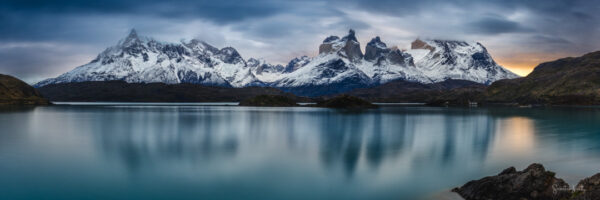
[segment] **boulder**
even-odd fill
[[[518,171],[513,167],[507,168],[498,175],[486,177],[479,180],[470,181],[461,187],[452,190],[467,200],[520,200],[529,199],[534,200],[538,199],[551,200],[569,199],[573,192],[567,183],[561,179],[555,177],[555,173],[550,171],[546,171],[542,164],[533,163],[522,171]]]
[[[600,173],[597,174],[591,177],[586,178],[580,181],[577,185],[574,192],[572,200],[593,200],[600,199]]]

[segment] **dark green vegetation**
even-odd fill
[[[359,109],[378,108],[378,106],[371,103],[370,102],[357,97],[346,95],[341,95],[336,97],[328,99],[318,102],[316,106],[319,107],[335,108],[354,109]]]
[[[47,105],[51,103],[42,97],[42,96],[37,90],[26,83],[18,79],[11,76],[0,74],[0,105]]]
[[[403,103],[413,102],[428,103],[433,102],[450,100],[453,104],[468,104],[468,101],[472,101],[478,97],[485,89],[485,85],[470,81],[462,80],[454,80],[450,79],[442,82],[430,84],[423,84],[414,82],[410,82],[401,80],[397,81],[393,81],[379,86],[354,90],[348,93],[350,95],[359,97],[372,102],[405,102]]]
[[[493,176],[485,177],[479,180],[473,180],[458,188],[452,190],[467,200],[501,199],[506,200],[537,199],[562,200],[583,200],[600,199],[600,173],[588,178],[581,180],[577,185],[574,191],[564,180],[555,177],[555,173],[547,170],[540,164],[534,163],[522,171],[518,171],[513,167],[507,168],[497,175]]]
[[[523,104],[542,104],[565,105],[596,105],[600,104],[600,51],[589,53],[580,57],[572,57],[560,59],[555,61],[543,63],[537,66],[532,73],[525,77],[521,78],[506,80],[501,80],[493,83],[486,91],[483,97],[487,102],[500,103],[511,103],[515,102]]]
[[[275,107],[281,107],[298,106],[298,105],[294,99],[287,96],[277,95],[259,95],[254,97],[250,98],[244,100],[239,103],[240,106],[254,106]]]
[[[104,81],[102,82],[88,82],[57,84],[44,86],[38,89],[41,93],[52,101],[69,101],[92,102],[97,101],[130,102],[237,102],[259,95],[281,95],[290,96],[299,100],[304,100],[284,92],[278,89],[261,87],[233,88],[206,86],[195,84],[191,84],[137,83],[127,83],[123,81]]]

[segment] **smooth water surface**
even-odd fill
[[[386,106],[379,109],[366,111],[346,111],[316,108],[257,108],[230,106],[182,105],[109,104],[105,105],[65,105],[29,108],[0,108],[0,199],[289,199],[410,199],[429,198],[471,180],[495,174],[512,165],[521,169],[533,162],[540,162],[573,186],[579,179],[600,172],[600,108],[444,108],[413,106]]]

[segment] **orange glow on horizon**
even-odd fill
[[[508,62],[504,61],[497,61],[499,65],[500,65],[511,71],[520,76],[526,76],[533,71],[533,70],[538,63],[536,64],[526,63]]]
[[[533,69],[541,63],[552,61],[562,58],[567,57],[573,55],[559,54],[555,54],[533,53],[522,53],[520,54],[513,54],[497,56],[495,57],[495,61],[500,65],[517,74],[521,76],[526,76],[533,71]]]

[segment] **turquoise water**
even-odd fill
[[[494,174],[509,166],[521,169],[533,162],[540,162],[572,185],[582,178],[600,172],[600,108],[443,108],[416,106],[389,106],[367,111],[345,111],[315,108],[259,108],[194,104],[111,104],[107,105],[65,105],[29,108],[0,108],[0,199],[304,199],[404,199],[437,198],[439,194],[472,179]]]

